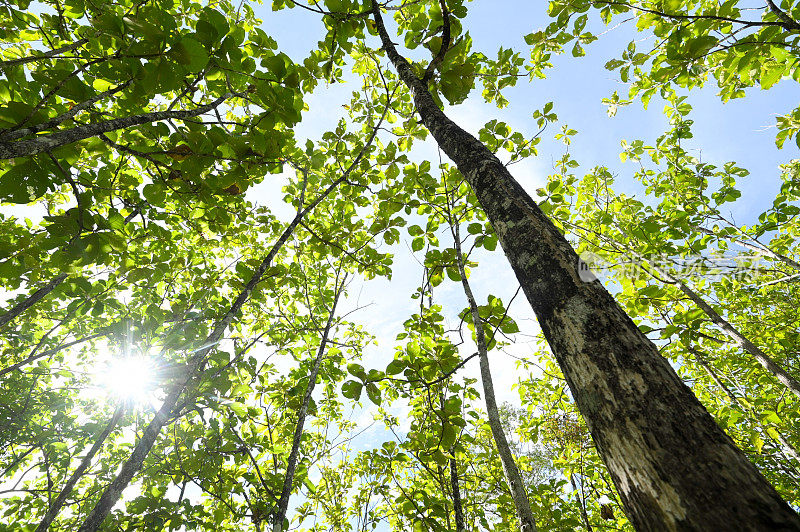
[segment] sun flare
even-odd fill
[[[152,395],[155,384],[155,367],[151,358],[144,356],[131,356],[112,359],[101,373],[100,378],[102,387],[109,393],[121,399],[136,402],[147,402]]]

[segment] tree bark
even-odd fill
[[[339,298],[344,288],[346,275],[337,289],[334,299],[321,340],[300,409],[293,437],[292,447],[287,462],[287,466],[280,498],[273,519],[273,532],[280,532],[284,531],[283,524],[292,490],[294,475],[296,470],[305,420],[323,358],[326,350],[329,334],[335,318],[335,313]]]
[[[587,532],[593,532],[586,509],[585,503],[585,499],[582,494],[583,486],[581,486],[581,490],[579,493],[578,488],[574,474],[570,474],[569,478],[573,493],[575,493],[578,504],[579,512],[585,528]]]
[[[455,459],[449,458],[450,477],[455,517],[456,532],[463,532],[466,530],[461,497],[458,478],[457,465]]]
[[[21,314],[47,295],[67,278],[67,274],[61,274],[52,279],[44,286],[36,291],[24,300],[20,302],[1,316],[0,317],[0,328],[2,328],[15,318]]]
[[[0,135],[0,141],[7,142],[53,128],[70,119],[82,111],[92,106],[99,101],[115,94],[128,87],[132,83],[132,79],[119,85],[97,94],[91,98],[75,105],[65,112],[58,116],[44,122],[26,128],[9,130]]]
[[[783,11],[775,4],[773,0],[766,0],[771,12],[776,15],[778,19],[782,22],[782,26],[788,31],[795,31],[800,30],[800,24]]]
[[[74,50],[89,42],[89,38],[83,38],[73,43],[44,52],[39,55],[32,56],[28,56],[11,60],[4,61],[0,61],[0,70],[5,70],[8,68],[26,64],[32,62],[48,59],[59,55],[65,52]]]
[[[453,160],[476,194],[493,227],[570,388],[576,405],[588,424],[596,446],[613,479],[627,513],[637,530],[726,530],[734,523],[738,530],[799,530],[800,519],[719,427],[655,347],[626,314],[599,281],[583,282],[578,274],[578,256],[560,232],[500,162],[482,143],[451,121],[436,104],[425,86],[414,74],[408,62],[398,54],[382,22],[379,5],[373,0],[373,14],[383,48],[402,80],[411,91],[416,110],[442,150]]]
[[[455,458],[448,458],[451,491],[453,503],[456,532],[464,532],[466,529],[459,483],[458,470]],[[440,401],[440,407],[444,412],[446,402],[444,392],[441,392],[439,397]],[[451,455],[455,456],[455,442],[448,450]],[[448,512],[448,528],[450,527],[449,514]]]

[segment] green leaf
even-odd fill
[[[278,80],[283,79],[287,72],[286,63],[286,56],[281,54],[268,57],[262,60],[262,65],[275,75]]]
[[[761,66],[760,84],[762,89],[767,90],[777,83],[782,77],[785,69],[785,65],[772,62],[768,62]]]
[[[775,441],[777,442],[781,442],[781,436],[779,432],[773,427],[767,427],[766,430],[767,434]]]
[[[461,280],[461,276],[457,268],[451,267],[447,267],[446,270],[447,275],[450,280],[456,282],[460,282]]]
[[[754,435],[751,436],[751,441],[755,449],[758,454],[761,454],[764,444],[765,443],[763,439],[758,436]]]
[[[454,426],[446,422],[443,426],[441,442],[442,449],[448,450],[452,447],[455,442],[457,434]]]
[[[375,383],[370,382],[366,384],[366,388],[368,397],[371,402],[376,405],[380,406],[381,402],[381,394],[380,390]]]
[[[50,184],[47,172],[29,158],[13,166],[0,177],[0,200],[21,204],[27,204],[42,196],[48,189]]]
[[[245,384],[239,384],[230,390],[230,396],[246,396],[252,393],[252,388]]]
[[[407,350],[410,356],[412,357],[416,357],[420,355],[421,351],[419,343],[415,340],[410,342],[409,342],[407,346]]]
[[[92,86],[96,91],[100,92],[104,92],[114,86],[113,82],[100,78],[95,78],[92,82]]]
[[[200,42],[193,38],[189,37],[184,37],[173,45],[169,53],[177,62],[185,66],[191,72],[199,72],[209,63],[209,55],[205,48]]]
[[[57,441],[52,443],[51,446],[52,449],[58,452],[66,452],[68,451],[68,447],[66,443]]]
[[[344,382],[342,386],[342,395],[346,398],[356,401],[358,401],[360,397],[363,388],[363,384],[354,380],[349,380]]]
[[[702,56],[712,49],[718,42],[718,38],[708,35],[704,35],[691,40],[687,45],[688,55],[692,58],[697,58]]]
[[[248,410],[246,406],[242,403],[235,401],[231,401],[233,402],[226,403],[226,406],[232,410],[238,416],[245,419],[248,415]]]
[[[506,317],[500,327],[501,331],[506,334],[514,334],[519,332],[520,330],[517,324],[514,320],[507,316]]]
[[[395,359],[387,365],[386,370],[386,375],[396,375],[404,371],[407,366],[405,362],[406,361]]]
[[[210,8],[204,8],[200,15],[200,21],[206,23],[216,31],[215,40],[218,41],[228,33],[229,29],[229,25],[225,16],[217,10]]]
[[[355,363],[352,363],[347,366],[348,373],[362,380],[366,380],[366,373],[363,367],[359,364]]]

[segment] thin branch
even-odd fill
[[[752,27],[780,26],[790,31],[800,29],[796,22],[789,19],[791,22],[787,24],[787,22],[751,21],[736,19],[729,17],[710,15],[692,15],[672,14],[623,2],[608,0],[596,0],[595,4],[626,7],[637,11],[644,12],[675,20],[688,20],[692,21],[699,20],[715,20],[724,22],[728,22],[745,26]],[[772,1],[766,0],[770,3]]]
[[[107,336],[110,332],[100,332],[69,342],[58,347],[30,355],[25,359],[8,367],[0,369],[0,377],[31,363],[38,359],[52,355],[58,352],[81,343],[95,339],[100,337]]]
[[[274,513],[273,532],[282,532],[283,524],[292,490],[294,477],[296,469],[305,420],[316,383],[322,361],[327,348],[327,341],[334,323],[336,308],[340,297],[344,290],[347,277],[345,273],[336,291],[333,303],[329,311],[328,318],[320,343],[314,363],[304,395],[302,404],[298,412],[298,417],[294,433],[292,447],[287,462],[287,467],[278,507]]]
[[[46,121],[27,128],[12,130],[2,134],[0,137],[5,142],[28,136],[55,127],[72,118],[80,112],[90,107],[99,101],[107,97],[112,96],[128,87],[134,80],[128,80],[128,81],[100,93],[85,101],[75,105],[67,111],[58,116]]]
[[[124,413],[124,403],[118,406],[110,420],[89,451],[78,466],[62,489],[57,498],[50,506],[45,516],[37,527],[35,532],[46,532],[51,524],[58,514],[77,483],[81,478],[89,467],[94,457],[102,447],[106,440],[121,418]]]

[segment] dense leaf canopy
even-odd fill
[[[472,292],[480,261],[495,265],[499,239],[464,175],[431,143],[412,92],[389,62],[371,0],[274,0],[267,6],[235,1],[147,0],[4,0],[0,13],[0,315],[0,530],[373,530],[510,530],[525,522],[524,504],[542,530],[632,529],[618,491],[564,378],[539,329],[510,311],[513,297],[477,299]],[[377,3],[400,52],[441,109],[477,98],[500,109],[514,104],[509,89],[546,77],[561,53],[581,57],[616,24],[633,24],[638,36],[605,65],[628,89],[605,98],[611,116],[636,102],[663,104],[668,127],[658,138],[630,140],[603,165],[586,169],[571,150],[577,130],[557,125],[559,102],[537,102],[533,131],[518,131],[498,117],[482,125],[476,138],[508,165],[536,157],[553,136],[552,171],[537,190],[539,206],[557,225],[727,434],[791,506],[800,506],[800,314],[800,164],[793,151],[800,143],[800,106],[777,117],[775,142],[787,161],[774,171],[783,183],[771,206],[740,224],[730,214],[732,206],[748,205],[736,184],[750,173],[733,161],[706,161],[694,155],[691,91],[714,81],[721,101],[744,97],[746,88],[800,82],[800,2],[553,0],[547,25],[524,36],[525,49],[477,50],[465,22],[470,4],[463,0],[390,0]],[[388,281],[412,270],[420,280],[412,294],[391,288],[386,299],[414,302],[395,339],[379,338],[358,298],[358,286]],[[259,25],[270,10],[304,12],[323,36],[306,58],[294,57]],[[331,129],[300,136],[297,126],[320,111],[306,104],[317,92],[347,81],[356,88]],[[520,356],[519,405],[496,404],[489,370],[498,353],[511,346]],[[517,283],[509,273],[481,291],[514,295]],[[481,373],[465,373],[473,358],[480,362]]]

